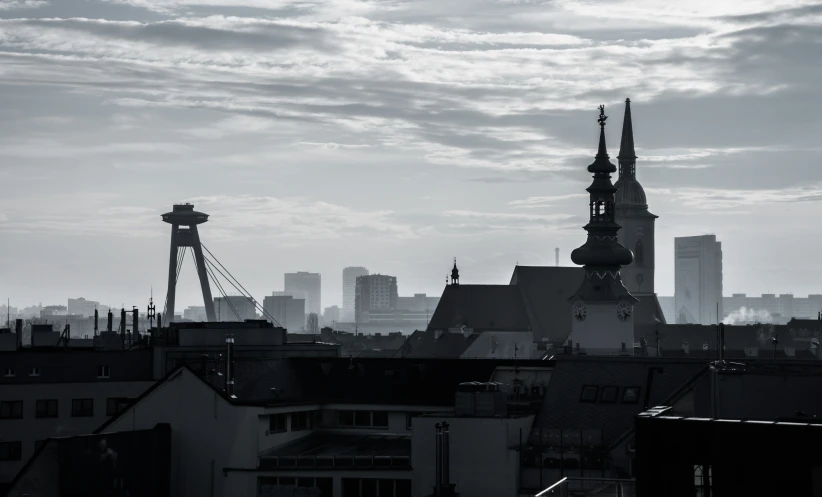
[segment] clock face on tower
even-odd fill
[[[587,313],[586,306],[581,302],[577,302],[573,308],[573,312],[574,316],[578,321],[582,321],[586,319]]]
[[[617,304],[617,316],[620,321],[626,321],[630,317],[632,312],[632,308],[630,304],[624,302]]]

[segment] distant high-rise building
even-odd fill
[[[343,269],[343,302],[340,320],[343,322],[353,322],[355,318],[355,305],[356,281],[358,277],[368,275],[369,271],[364,267],[348,267]]]
[[[722,257],[721,242],[717,242],[715,234],[702,236],[684,237],[675,238],[675,294],[676,322],[680,324],[690,323],[707,325],[717,323],[723,315],[722,280]]]
[[[205,306],[190,306],[183,311],[183,319],[184,319],[196,322],[208,322]]]
[[[375,274],[373,275],[364,275],[356,278],[355,297],[355,322],[360,322],[362,319],[362,313],[374,310],[391,310],[397,308],[398,298],[398,294],[396,277],[385,275]]]
[[[323,316],[323,324],[326,326],[332,326],[336,323],[340,321],[341,310],[339,306],[333,305],[324,309]]]
[[[321,275],[318,273],[302,272],[294,273],[286,273],[284,276],[284,291],[298,298],[303,298],[305,301],[305,313],[318,313],[322,312],[321,303]]]
[[[76,299],[68,298],[67,314],[85,316],[93,316],[96,308],[100,312],[102,312],[99,302],[88,300],[82,297]],[[108,309],[106,306],[105,312],[107,313]]]
[[[305,307],[305,300],[301,298],[297,298],[285,292],[275,292],[270,296],[264,297],[263,307],[267,314],[272,316],[283,327],[288,331],[293,333],[302,331],[305,325],[306,316]]]
[[[257,311],[254,301],[250,300],[244,296],[231,296],[214,298],[214,306],[217,317],[217,321],[230,322],[243,321],[249,319],[258,319]]]

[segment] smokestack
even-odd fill
[[[443,422],[442,443],[442,486],[447,495],[451,495],[450,488],[450,441],[449,422]]]
[[[126,315],[126,313],[125,308],[121,308],[120,334],[122,339],[124,340],[125,338]]]
[[[227,334],[226,337],[227,354],[226,355],[225,392],[230,396],[234,395],[233,361],[234,338],[232,334]]]
[[[96,337],[98,334],[98,324],[99,316],[99,312],[95,307],[94,318],[94,336]]]
[[[556,267],[559,267],[559,248],[556,248],[555,251],[555,263]]]
[[[112,309],[109,309],[107,319],[107,332],[111,333],[113,330],[113,314],[111,310]]]
[[[136,307],[133,307],[132,314],[132,323],[133,321],[132,330],[132,339],[133,343],[139,342],[138,319],[138,311]]]
[[[17,345],[18,349],[22,348],[22,342],[23,324],[23,320],[21,319],[16,319],[15,324],[15,331],[17,336],[16,341],[17,339]]]
[[[162,326],[162,313],[157,313],[156,318],[157,316],[157,328],[161,328]]]
[[[443,430],[442,423],[436,423],[436,443],[435,452],[436,450],[435,459],[436,470],[435,483],[435,491],[434,493],[435,497],[442,497],[442,458],[443,436]]]

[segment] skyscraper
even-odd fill
[[[717,242],[715,234],[702,236],[684,237],[675,238],[675,297],[676,319],[678,324],[716,324],[722,317],[722,257],[721,242]]]
[[[355,321],[359,322],[363,320],[363,314],[372,310],[392,310],[397,308],[398,298],[398,293],[396,277],[385,275],[376,274],[374,275],[365,275],[361,276],[356,279],[355,295]]]
[[[288,332],[294,333],[299,332],[304,328],[306,316],[305,307],[305,300],[288,295],[283,295],[284,292],[273,292],[272,296],[265,296],[263,302],[263,307],[267,314],[271,315],[281,326],[286,328]]]
[[[320,314],[322,310],[321,305],[321,275],[317,273],[303,272],[301,271],[296,273],[286,273],[284,276],[284,291],[292,295],[296,298],[303,298],[305,301],[305,312]]]
[[[343,301],[342,310],[340,318],[340,322],[354,322],[355,318],[355,303],[356,283],[357,277],[368,275],[369,271],[364,267],[348,267],[343,270]]]

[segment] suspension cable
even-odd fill
[[[228,303],[229,307],[240,322],[241,319],[235,307],[227,295],[219,281],[213,273],[206,262],[205,267],[207,273],[218,290],[222,296],[222,299]]]

